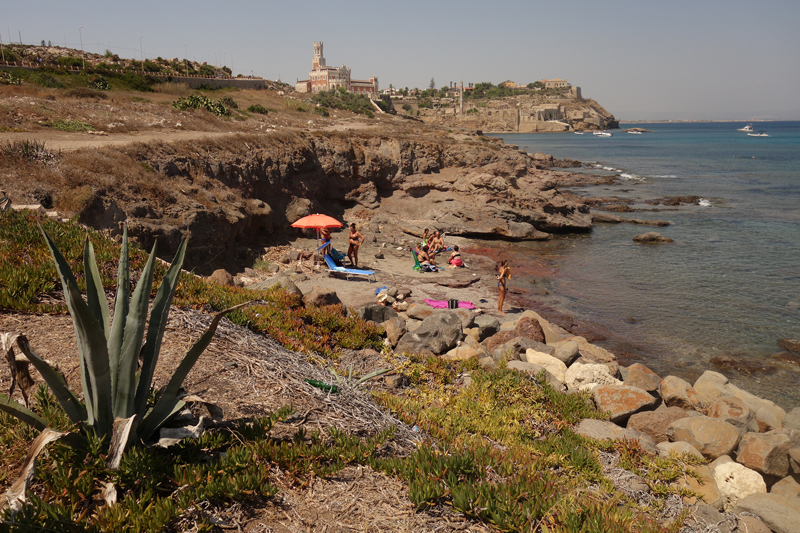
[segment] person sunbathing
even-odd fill
[[[442,251],[446,250],[442,237],[439,231],[434,231],[433,235],[430,240],[428,244],[429,248],[434,255]]]
[[[453,251],[450,256],[448,260],[451,270],[456,268],[465,266],[460,255],[459,248],[456,244],[453,248]]]
[[[423,246],[422,249],[417,252],[419,261],[422,266],[426,264],[434,266],[437,264],[431,255],[430,255],[428,246]]]

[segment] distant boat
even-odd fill
[[[600,137],[609,137],[614,136],[610,133],[605,131],[597,131],[593,132],[593,135]]]
[[[583,135],[586,133],[582,131],[576,131],[574,133],[579,135]]]
[[[757,133],[749,133],[746,135],[753,137],[769,137],[769,135],[764,131],[760,131]]]
[[[640,131],[627,131],[628,134],[633,134],[640,135],[643,133]]]
[[[748,132],[753,132],[753,128],[752,124],[749,124],[741,128],[737,129],[737,131]]]

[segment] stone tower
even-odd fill
[[[323,56],[323,42],[314,42],[314,57],[312,65],[312,70],[317,70],[322,67],[326,66],[325,60]]]

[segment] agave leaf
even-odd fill
[[[220,320],[228,313],[252,303],[252,301],[248,301],[217,313],[206,331],[187,353],[175,372],[153,408],[146,416],[137,432],[141,439],[146,439],[156,431],[175,412],[176,404],[181,401],[177,399],[178,392],[184,380],[212,339]]]
[[[68,387],[65,378],[61,373],[54,369],[46,362],[32,349],[26,336],[20,335],[17,339],[17,344],[20,349],[40,374],[48,385],[57,400],[73,423],[79,423],[87,421],[87,410]]]
[[[35,472],[36,459],[39,455],[49,443],[59,439],[68,434],[55,431],[45,427],[32,444],[22,468],[20,476],[12,485],[0,500],[0,510],[7,505],[11,507],[13,513],[20,511],[26,499],[26,492]]]
[[[127,224],[123,230],[123,234],[120,252],[114,314],[114,319],[111,326],[107,344],[111,379],[111,391],[112,397],[116,397],[120,355],[122,348],[129,305],[130,289],[130,273],[128,249]]]
[[[355,386],[359,386],[366,381],[373,378],[386,373],[392,369],[390,368],[386,368],[384,369],[380,369],[372,372],[366,375],[361,378],[356,382]]]
[[[0,393],[0,410],[5,412],[38,430],[43,430],[47,425],[47,421],[42,418],[32,411],[16,401],[4,394]]]
[[[127,317],[122,347],[119,358],[117,378],[114,401],[114,417],[128,418],[134,415],[135,401],[136,371],[139,354],[142,348],[142,341],[147,321],[147,314],[154,273],[157,245],[154,245],[147,263],[143,270],[133,295]]]
[[[120,465],[125,448],[129,440],[130,432],[136,418],[136,414],[128,419],[116,418],[113,425],[112,436],[106,461],[106,467],[111,470],[118,470]]]
[[[183,239],[170,267],[163,279],[153,302],[145,345],[142,351],[142,365],[137,387],[135,402],[135,412],[141,414],[145,411],[148,394],[151,386],[153,376],[158,359],[173,296],[179,280],[181,269],[185,256],[188,240]]]
[[[68,263],[49,234],[48,234],[39,223],[39,228],[51,252],[62,286],[64,293],[67,306],[72,316],[74,316],[74,312],[72,300],[69,296],[73,286],[77,288],[77,281]],[[88,374],[88,367],[85,360],[85,354],[79,341],[78,346],[79,364],[82,390],[84,391],[84,396],[88,418],[92,420],[95,418],[94,406],[95,402],[91,400],[92,391]],[[77,324],[74,320],[73,323],[76,333],[76,338],[80,338]]]
[[[102,326],[104,334],[107,340],[109,333],[110,311],[97,264],[93,246],[87,235],[84,247],[84,269],[86,280],[86,290],[87,304],[97,320]]]

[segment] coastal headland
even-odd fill
[[[607,417],[574,419],[570,431],[590,439],[623,443],[598,447],[599,470],[627,505],[671,495],[647,510],[660,527],[670,527],[680,514],[688,531],[704,531],[708,525],[726,523],[731,531],[759,526],[783,532],[799,523],[800,413],[743,391],[719,373],[708,371],[692,384],[675,376],[658,376],[642,364],[622,365],[615,355],[594,342],[592,325],[536,303],[536,291],[510,293],[504,317],[496,311],[495,260],[502,256],[502,241],[554,239],[565,233],[592,231],[591,203],[562,189],[610,179],[573,172],[576,162],[527,153],[473,129],[453,130],[388,114],[367,118],[342,109],[316,115],[299,100],[276,91],[226,92],[243,109],[256,103],[273,111],[222,118],[205,111],[173,109],[170,102],[189,93],[185,86],[162,87],[152,94],[67,92],[25,85],[0,88],[3,105],[0,141],[5,146],[0,187],[14,202],[57,218],[70,218],[118,239],[125,224],[133,241],[147,250],[158,240],[160,256],[169,261],[183,235],[192,237],[186,267],[215,283],[261,290],[276,284],[301,294],[307,308],[342,302],[350,313],[381,326],[386,353],[397,353],[406,368],[429,355],[445,366],[471,362],[473,371],[501,375],[505,368],[516,369],[571,399],[580,393]],[[257,380],[276,380],[296,367],[321,380],[327,372],[312,370],[314,355],[293,354],[290,365],[274,370],[267,359],[235,344],[236,336],[250,340],[249,333],[232,327],[220,342],[235,355],[217,349],[219,358],[199,368],[192,382],[224,402],[229,416],[243,416],[274,407],[275,398],[258,406],[244,382],[257,394],[281,394]],[[289,228],[292,222],[318,211],[357,225],[367,241],[360,251],[359,267],[377,271],[378,283],[332,275],[314,253],[318,243],[311,232]],[[416,273],[410,251],[426,228],[444,231],[447,245],[460,245],[467,268]],[[701,463],[690,476],[653,483],[643,467],[623,462],[633,449],[666,459],[685,452],[685,465]],[[443,530],[490,531],[490,522],[450,511],[438,518],[393,500],[387,509],[420,530],[454,520],[460,525]],[[79,373],[57,346],[74,342],[66,317],[36,317],[32,328],[53,333],[52,340],[42,340],[43,352],[59,362],[75,382]],[[335,425],[341,407],[321,393],[317,396],[302,396],[308,419]],[[436,435],[423,414],[413,419],[400,414],[403,455],[412,453],[414,432]],[[340,357],[367,374],[386,363],[376,350],[341,350]],[[396,370],[376,388],[381,392],[417,394],[411,374]],[[465,371],[441,388],[453,397],[481,386]],[[347,471],[342,483],[368,482],[390,491],[399,490],[358,467]],[[542,439],[559,430],[533,418],[518,422],[530,427],[529,440]],[[425,299],[470,301],[478,309],[434,310]],[[312,502],[304,500],[302,516],[288,517],[289,530],[313,520]],[[300,505],[302,494],[291,480],[285,482],[286,505]],[[92,125],[89,131],[63,132],[52,127],[65,121]],[[364,495],[355,510],[379,530],[382,523],[369,516],[369,502]],[[356,504],[315,519],[332,526]],[[1,314],[0,331],[20,327],[14,313]],[[176,330],[197,319],[191,310],[182,310]],[[345,252],[345,233],[334,233],[334,246]],[[259,345],[258,350],[287,357],[284,349]],[[369,434],[368,424],[354,425],[354,433]],[[334,486],[314,486],[319,499]],[[276,510],[261,523],[278,524]],[[555,449],[534,454],[548,457],[562,453]],[[628,221],[606,214],[602,222]],[[374,426],[384,428],[391,420],[381,418]],[[493,251],[482,245],[493,240]]]

